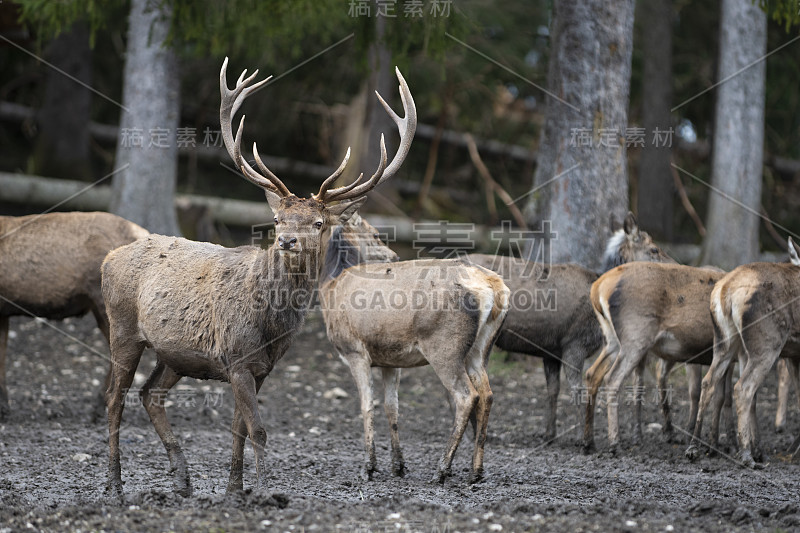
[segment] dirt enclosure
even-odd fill
[[[267,457],[271,487],[269,493],[249,491],[229,498],[224,495],[230,457],[233,400],[227,384],[185,379],[167,399],[168,413],[190,464],[195,495],[186,499],[173,494],[166,454],[141,405],[129,402],[124,414],[121,442],[126,501],[121,507],[104,494],[107,464],[107,428],[90,420],[92,403],[108,364],[91,350],[106,354],[108,349],[90,317],[51,323],[62,333],[39,321],[12,318],[8,362],[12,417],[0,426],[0,532],[39,530],[221,531],[226,530],[325,531],[689,531],[797,530],[800,526],[800,467],[780,457],[800,429],[800,418],[793,403],[787,433],[776,435],[771,428],[775,410],[775,378],[771,377],[759,396],[762,440],[771,459],[764,470],[747,471],[722,456],[705,458],[693,464],[684,459],[685,443],[665,444],[656,425],[661,422],[652,393],[653,375],[644,396],[646,430],[643,445],[630,445],[632,408],[622,406],[622,447],[616,458],[605,454],[605,415],[597,414],[598,454],[582,456],[566,387],[562,386],[559,439],[550,446],[543,442],[544,380],[540,361],[529,358],[511,363],[494,356],[490,370],[494,399],[486,451],[486,480],[476,485],[467,484],[472,440],[466,435],[454,462],[454,475],[443,487],[431,482],[452,421],[443,388],[429,367],[404,371],[400,389],[400,427],[408,473],[404,478],[391,477],[388,430],[381,405],[376,405],[376,437],[380,471],[370,483],[358,476],[364,457],[357,393],[347,368],[331,352],[319,315],[312,314],[292,349],[278,364],[260,392],[261,411],[269,431]],[[682,426],[688,409],[681,375],[677,372],[672,381],[676,421]],[[249,444],[245,462],[245,488],[252,486],[255,475]],[[142,384],[152,364],[152,355],[146,351],[134,387]]]

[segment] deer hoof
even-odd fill
[[[184,498],[187,498],[191,496],[193,491],[190,483],[177,481],[175,484],[174,492]]]
[[[406,472],[404,462],[400,461],[400,462],[393,463],[392,468],[392,472],[394,476],[399,477],[404,477]]]
[[[228,483],[226,487],[226,496],[231,496],[235,494],[243,492],[243,484]]]
[[[368,465],[362,469],[360,477],[361,477],[362,481],[372,481],[374,473],[377,471],[377,467]]]
[[[442,470],[439,470],[432,480],[434,484],[444,485],[445,480],[452,475],[450,469],[446,469]]]
[[[758,447],[757,447],[753,449],[753,456],[754,460],[758,463],[763,463],[767,461],[768,459],[767,455],[764,452],[762,448]]]
[[[753,458],[751,453],[749,450],[745,450],[738,453],[738,458],[742,466],[746,468],[757,469],[758,465]]]
[[[615,443],[611,444],[609,444],[608,448],[604,449],[602,453],[604,455],[612,458],[617,457],[618,453],[618,445]]]
[[[698,445],[692,444],[685,450],[685,455],[689,460],[693,462],[699,458],[702,454],[702,453]]]
[[[470,484],[476,484],[484,480],[484,473],[483,468],[479,468],[471,473],[471,475],[469,481]]]
[[[121,483],[111,482],[106,485],[106,491],[112,499],[119,505],[124,505],[124,496]]]

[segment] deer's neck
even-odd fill
[[[327,242],[326,248],[320,270],[320,283],[323,284],[336,278],[346,269],[364,262],[358,247],[349,242],[347,238],[343,235],[343,230],[342,226],[338,226],[332,231],[330,239]]]
[[[314,261],[310,261],[307,254],[302,252],[296,256],[284,256],[278,250],[276,245],[260,253],[261,260],[254,266],[257,271],[256,276],[257,281],[255,289],[272,299],[278,296],[290,295],[294,298],[308,302],[310,299],[316,275]]]
[[[623,230],[617,230],[609,239],[606,246],[603,257],[601,270],[601,274],[606,272],[617,266],[621,265],[629,261],[623,246],[626,236]]]

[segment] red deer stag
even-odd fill
[[[122,499],[119,429],[126,391],[130,385],[143,350],[147,345],[155,350],[158,363],[141,391],[141,399],[169,456],[178,494],[191,494],[190,476],[183,452],[170,427],[163,404],[153,400],[153,390],[169,390],[184,376],[230,382],[234,397],[233,448],[228,492],[243,489],[243,448],[248,435],[254,447],[258,489],[267,487],[264,455],[267,433],[258,411],[257,392],[278,359],[282,357],[305,320],[322,248],[320,240],[327,227],[348,221],[373,188],[396,173],[407,154],[416,128],[416,108],[405,80],[397,70],[405,118],[401,118],[377,95],[399,129],[401,140],[396,155],[388,166],[382,137],[382,157],[377,172],[366,181],[363,175],[345,187],[330,188],[345,168],[347,155],[338,169],[323,182],[318,193],[309,198],[297,198],[262,162],[254,142],[253,153],[259,172],[253,169],[241,153],[244,116],[234,137],[231,120],[246,97],[268,80],[251,85],[258,71],[245,79],[246,70],[239,78],[234,90],[229,90],[226,78],[227,57],[220,72],[220,123],[225,146],[237,166],[252,183],[263,189],[276,219],[276,242],[267,250],[249,246],[230,249],[215,245],[155,235],[112,252],[103,264],[103,290],[109,315],[113,375],[107,398],[110,437],[109,484],[114,495]]]
[[[103,335],[108,339],[108,320],[102,297],[100,267],[107,252],[150,234],[145,229],[118,216],[100,212],[70,212],[16,217],[0,216],[0,421],[9,414],[8,393],[6,383],[6,357],[9,321],[9,316],[32,316],[55,319],[77,316],[92,312]],[[98,397],[98,411],[102,413],[104,405],[103,394],[105,387]],[[109,373],[105,379],[108,387]]]
[[[768,373],[780,356],[795,361],[800,357],[800,301],[800,259],[795,245],[790,237],[788,243],[790,263],[755,263],[739,266],[719,280],[710,295],[710,312],[714,328],[713,364],[703,380],[700,410],[691,445],[686,453],[691,458],[698,456],[698,441],[702,432],[703,416],[709,404],[713,401],[712,424],[719,416],[719,382],[731,365],[734,355],[739,357],[740,377],[733,389],[738,421],[737,433],[739,449],[738,457],[745,466],[754,467],[761,456],[758,441],[758,428],[755,413],[756,393]]]
[[[372,366],[381,368],[385,395],[384,407],[391,431],[392,472],[401,477],[405,470],[398,432],[398,405],[397,392],[401,368],[419,367],[430,364],[455,404],[455,417],[449,440],[438,466],[437,480],[440,484],[450,475],[453,458],[474,409],[476,430],[470,482],[476,482],[483,478],[483,459],[492,394],[485,367],[493,342],[506,315],[510,291],[499,276],[484,268],[467,264],[460,260],[421,260],[385,263],[397,257],[385,246],[382,256],[375,253],[376,247],[364,248],[362,235],[368,236],[375,232],[362,219],[335,229],[329,241],[320,280],[320,297],[329,339],[350,369],[359,391],[367,457],[363,475],[370,480],[377,466],[374,443]]]
[[[591,303],[606,340],[603,350],[586,374],[590,400],[586,407],[584,435],[584,450],[594,449],[594,434],[593,427],[594,403],[601,384],[605,383],[610,398],[607,405],[609,449],[615,452],[619,439],[618,402],[623,381],[635,369],[643,364],[647,353],[651,352],[663,359],[669,368],[676,363],[710,364],[713,334],[708,302],[714,284],[725,275],[717,269],[691,267],[673,264],[640,263],[622,265],[602,275],[591,287]],[[664,387],[666,374],[662,372],[660,382],[662,407],[665,401]],[[695,418],[690,414],[690,425]]]
[[[603,337],[589,300],[590,286],[600,275],[576,264],[562,264],[546,265],[511,257],[470,254],[468,260],[498,273],[511,290],[511,302],[508,314],[495,344],[504,350],[542,357],[547,387],[548,402],[545,419],[545,439],[550,442],[556,438],[557,401],[560,389],[560,371],[563,364],[573,400],[580,398],[584,361],[602,349]],[[655,244],[647,233],[639,229],[633,214],[629,212],[621,229],[615,232],[608,241],[603,260],[604,270],[632,261],[675,262]],[[583,407],[576,401],[576,420],[579,425],[583,419]]]

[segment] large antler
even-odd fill
[[[349,158],[350,153],[349,149],[343,162],[333,175],[324,181],[319,191],[314,197],[323,203],[356,198],[363,196],[380,184],[392,177],[401,166],[408,152],[415,133],[417,122],[416,110],[413,98],[405,80],[396,67],[396,74],[400,84],[399,89],[405,114],[405,118],[400,118],[390,107],[376,90],[376,95],[384,108],[397,125],[400,135],[400,145],[396,154],[390,164],[386,166],[386,151],[383,134],[381,137],[381,159],[378,169],[368,181],[363,181],[363,173],[349,185],[329,190],[329,188],[342,172]]]
[[[246,68],[237,80],[235,89],[231,91],[228,87],[226,75],[228,60],[227,56],[223,63],[220,74],[220,91],[221,95],[220,116],[220,123],[223,140],[226,148],[235,165],[242,171],[247,179],[263,189],[271,191],[283,197],[291,195],[290,191],[277,176],[268,169],[259,156],[255,142],[253,146],[253,152],[256,163],[262,174],[257,173],[241,155],[241,141],[245,117],[242,116],[236,135],[232,136],[232,118],[238,110],[244,100],[252,93],[270,80],[271,76],[251,86],[250,85],[258,74],[258,69],[245,79]]]

